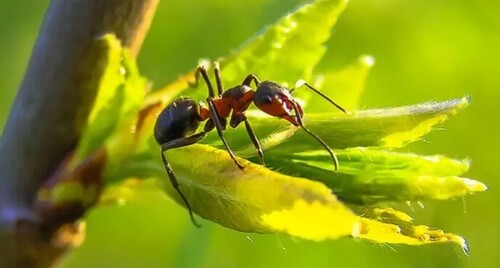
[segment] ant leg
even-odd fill
[[[340,110],[345,113],[347,113],[346,110],[336,103],[331,99],[327,96],[318,90],[313,87],[308,83],[303,80],[299,80],[295,85],[300,84],[294,88],[290,89],[290,93],[291,93],[296,89],[303,86],[304,85],[322,97]]]
[[[181,191],[180,186],[166,157],[164,153],[170,149],[182,147],[190,145],[196,143],[203,138],[206,134],[206,132],[202,132],[188,137],[181,138],[165,143],[161,145],[161,155],[164,165],[166,171],[171,183],[173,187],[177,192],[180,196],[189,212],[190,217],[193,224],[197,227],[202,227],[196,221],[194,217],[192,209],[187,199]]]
[[[332,159],[334,164],[335,170],[336,172],[338,169],[339,163],[337,157],[333,152],[331,148],[318,136],[312,132],[307,128],[305,126],[303,122],[302,118],[299,114],[299,110],[295,101],[292,101],[291,103],[294,109],[299,126],[311,136],[316,139],[319,143],[323,145],[323,147],[327,150],[330,155]]]
[[[221,76],[220,72],[220,68],[219,61],[218,63],[217,61],[213,63],[214,67],[214,71],[217,87],[218,92],[218,96],[221,96],[223,92],[223,88]]]
[[[257,152],[260,162],[262,166],[265,166],[263,154],[263,151],[259,141],[249,123],[246,117],[245,116],[245,121],[244,119],[246,129],[249,137],[253,144]]]
[[[241,169],[245,169],[244,168],[237,160],[234,154],[227,143],[223,135],[223,129],[220,120],[219,115],[218,115],[212,98],[208,97],[210,98],[207,98],[207,102],[209,106],[209,111],[211,114],[211,118],[213,121],[218,134],[230,156],[238,167]]]
[[[242,85],[248,86],[250,87],[251,82],[254,81],[255,85],[258,86],[260,82],[260,81],[256,75],[254,74],[251,74],[247,75],[247,76],[242,83]]]
[[[206,68],[204,65],[201,65],[197,67],[197,68],[194,75],[195,77],[195,82],[193,83],[189,83],[189,86],[193,87],[197,87],[199,83],[199,76],[201,75],[203,78],[207,86],[209,95],[211,97],[215,97],[214,89],[213,88],[208,76]],[[220,94],[219,95],[222,93],[220,92],[219,91]]]

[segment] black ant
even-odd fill
[[[319,142],[328,152],[332,159],[336,171],[338,167],[338,161],[336,156],[328,145],[319,137],[304,126],[303,118],[304,114],[302,108],[291,94],[295,88],[290,90],[271,81],[260,81],[255,74],[250,74],[243,80],[242,84],[224,91],[220,74],[219,64],[215,61],[214,70],[218,94],[215,93],[207,73],[206,66],[200,65],[196,70],[196,84],[200,73],[208,88],[209,95],[206,99],[208,109],[201,101],[199,106],[192,98],[186,97],[179,98],[166,107],[159,115],[155,124],[154,135],[157,143],[161,145],[161,156],[167,173],[173,187],[178,193],[189,211],[190,218],[195,226],[200,226],[194,218],[191,206],[181,191],[178,182],[164,153],[171,149],[191,145],[200,141],[209,132],[215,128],[231,158],[240,169],[244,168],[238,161],[224,138],[223,133],[227,124],[227,118],[231,117],[229,124],[232,128],[236,128],[240,123],[244,122],[248,135],[256,150],[261,164],[264,165],[263,152],[260,143],[248,121],[245,112],[252,102],[261,110],[269,115],[284,119],[295,126],[300,127]],[[328,97],[304,81],[300,86],[304,85],[345,113],[345,110]],[[203,131],[196,133],[200,122],[207,120]],[[257,88],[254,92],[250,86],[252,80]]]

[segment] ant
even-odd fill
[[[223,132],[226,128],[228,118],[230,117],[229,125],[233,128],[244,122],[248,135],[256,150],[261,164],[264,165],[263,152],[260,143],[246,117],[245,112],[252,103],[264,112],[272,116],[284,119],[295,126],[300,127],[321,144],[328,152],[332,159],[336,171],[338,167],[338,159],[331,149],[322,139],[305,127],[303,120],[304,113],[301,107],[291,94],[295,89],[288,89],[270,81],[260,81],[255,74],[250,74],[243,80],[242,84],[224,91],[218,62],[214,62],[214,71],[217,88],[217,96],[208,76],[206,67],[202,65],[198,66],[195,75],[197,84],[200,73],[208,88],[208,96],[206,100],[208,109],[202,101],[198,104],[190,97],[181,97],[170,104],[159,114],[155,124],[154,133],[155,140],[161,147],[161,156],[171,183],[182,199],[188,210],[191,220],[195,226],[200,227],[194,218],[191,206],[181,191],[178,182],[164,153],[171,149],[188,146],[198,142],[215,128],[223,144],[234,162],[241,169],[245,169],[238,161],[223,136]],[[328,97],[301,79],[299,87],[304,85],[345,113],[345,110]],[[195,133],[202,121],[206,121],[203,131]],[[255,92],[250,86],[253,81],[256,87]]]

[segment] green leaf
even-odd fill
[[[332,148],[367,147],[401,147],[418,140],[424,135],[431,131],[435,125],[443,122],[451,116],[469,105],[469,97],[440,102],[433,102],[392,108],[374,109],[353,112],[348,115],[342,115],[325,113],[305,114],[305,125],[320,137]],[[317,150],[323,148],[314,139],[301,129],[290,125],[287,121],[269,117],[260,113],[248,113],[249,120],[257,135],[261,140],[261,144],[267,155],[277,154],[284,155],[311,150]],[[237,151],[239,155],[248,157],[255,155],[255,150],[249,139],[243,126],[236,129],[226,130],[225,136],[232,148]],[[220,141],[216,133],[211,133],[203,142],[222,148]]]
[[[375,109],[363,111],[357,111],[349,115],[338,118],[325,113],[321,114],[312,114],[306,115],[305,124],[314,132],[321,137],[333,148],[343,148],[363,146],[398,147],[403,147],[409,143],[417,140],[424,135],[431,131],[434,125],[441,123],[464,108],[468,106],[469,102],[468,96],[463,98],[440,102],[430,102],[421,104],[391,108]],[[318,147],[312,143],[304,141],[312,139],[307,134],[302,131],[297,131],[295,135],[288,139],[286,143],[282,143],[282,147],[286,147],[288,142],[299,146],[298,150],[304,150]],[[288,148],[281,148],[284,150],[291,150]]]
[[[345,9],[347,1],[343,0],[320,0],[302,6],[263,31],[263,33],[249,40],[238,50],[229,57],[220,59],[222,71],[222,79],[227,88],[240,84],[247,74],[253,73],[263,80],[271,80],[279,82],[285,86],[293,86],[295,82],[301,79],[309,80],[315,78],[311,83],[318,89],[324,88],[325,93],[347,108],[351,109],[356,107],[364,87],[364,81],[373,62],[372,58],[368,56],[362,56],[353,64],[336,72],[327,72],[321,75],[313,77],[313,70],[327,50],[323,45],[330,37],[331,31],[341,12]],[[154,92],[147,97],[146,105],[150,105],[160,101],[165,104],[172,102],[174,98],[192,86],[196,79],[193,70],[175,81]],[[208,96],[204,83],[200,81],[198,88],[189,90],[185,94],[200,100],[204,99]],[[314,95],[306,89],[296,91],[298,96],[306,101]],[[324,111],[330,108],[323,102],[323,105],[315,105],[311,111]],[[205,61],[203,65],[210,65]]]
[[[304,178],[287,176],[241,159],[239,160],[245,167],[244,171],[237,168],[226,152],[209,146],[199,144],[169,151],[167,155],[173,168],[192,207],[200,216],[232,229],[247,232],[272,233],[283,233],[305,239],[318,241],[346,236],[351,236],[383,243],[397,243],[415,245],[444,242],[458,243],[465,251],[467,246],[464,239],[457,235],[447,234],[440,230],[432,230],[428,227],[413,225],[409,217],[402,213],[391,212],[398,221],[378,218],[364,214],[360,217],[332,194],[331,190],[324,185]],[[179,204],[183,204],[181,199],[164,176],[165,189]],[[361,207],[367,212],[369,207]],[[391,209],[377,209],[386,211]]]
[[[228,58],[222,73],[225,80],[230,84],[239,84],[242,80],[242,74],[255,72],[263,79],[271,79],[275,81],[293,83],[299,79],[310,79],[314,68],[327,50],[322,44],[330,38],[331,29],[335,24],[341,12],[345,9],[347,1],[343,0],[320,0],[302,6],[266,29],[265,33],[249,41],[244,47]]]
[[[130,125],[130,121],[136,114],[144,99],[146,86],[146,80],[140,76],[135,61],[131,59],[126,49],[122,48],[119,40],[113,34],[106,34],[96,40],[97,45],[103,56],[100,59],[101,62],[97,68],[94,75],[99,80],[98,85],[99,88],[95,102],[77,149],[76,156],[73,162],[78,163],[91,153],[102,147],[103,144],[110,141],[110,136],[118,129],[120,125]],[[126,135],[127,132],[121,132],[121,135]]]
[[[411,217],[402,212],[389,208],[358,207],[353,209],[359,214],[362,215],[360,227],[359,231],[355,237],[371,240],[376,242],[415,245],[419,245],[435,243],[443,243],[450,242],[459,245],[466,255],[469,251],[469,247],[466,241],[463,237],[440,230],[435,230],[423,225],[414,225]]]
[[[240,170],[229,157],[227,152],[205,145],[194,145],[170,151],[167,154],[176,175],[182,183],[182,189],[196,212],[205,218],[209,219],[229,228],[249,232],[283,232],[303,238],[314,239],[336,238],[350,234],[357,217],[344,205],[335,198],[327,187],[320,183],[300,178],[287,176],[253,164],[245,160],[241,160],[245,167],[244,171]],[[310,223],[300,219],[308,218],[315,222],[315,217],[325,217],[324,227],[330,226],[330,222],[336,222],[336,228],[303,228]],[[166,191],[179,202],[182,203],[177,193],[173,192],[170,182],[166,181]]]
[[[271,80],[279,82],[285,85],[291,85],[300,79],[308,80],[312,78],[313,70],[327,50],[323,45],[330,37],[332,28],[335,24],[340,14],[346,7],[347,0],[320,0],[312,3],[303,5],[266,29],[263,33],[247,41],[237,52],[226,58],[221,58],[221,73],[223,81],[227,88],[241,84],[246,75],[254,72],[261,80]],[[194,89],[189,91],[188,95],[196,99],[204,99],[207,95],[206,90]],[[180,78],[179,83],[185,85],[182,81],[186,78]],[[204,83],[200,83],[203,89],[205,89]],[[154,99],[161,98],[157,94]]]
[[[268,165],[275,167],[285,167],[280,171],[325,183],[343,202],[359,204],[372,204],[390,201],[418,201],[430,199],[448,199],[485,191],[487,187],[480,182],[459,176],[468,170],[469,165],[468,161],[460,161],[441,156],[422,156],[414,154],[393,152],[359,147],[336,151],[340,164],[338,172],[332,172],[331,158],[325,151],[318,151],[297,152],[292,155],[273,155],[267,158]]]

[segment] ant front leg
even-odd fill
[[[177,192],[180,196],[189,212],[190,217],[193,224],[197,227],[202,227],[196,221],[194,217],[192,209],[187,199],[181,191],[180,186],[176,177],[165,155],[165,152],[171,149],[188,146],[196,143],[202,139],[206,134],[206,132],[200,132],[202,133],[195,134],[191,136],[177,139],[168,142],[161,145],[161,155],[164,166],[171,183],[173,187]]]
[[[347,113],[346,110],[336,103],[334,101],[324,94],[310,85],[310,84],[303,80],[300,80],[296,82],[295,87],[289,90],[290,94],[291,93],[296,89],[301,87],[305,85],[307,87],[322,97],[333,105],[340,110],[345,113]]]
[[[244,168],[237,160],[234,154],[230,148],[228,144],[223,135],[223,129],[222,124],[221,124],[219,115],[217,113],[213,99],[209,97],[208,99],[207,97],[207,103],[209,107],[209,111],[211,115],[210,119],[211,118],[214,124],[217,131],[219,137],[222,141],[231,158],[232,158],[235,163],[240,169],[244,169]]]
[[[196,69],[194,76],[195,76],[195,82],[193,83],[191,82],[187,84],[192,87],[197,87],[199,83],[199,76],[201,75],[203,79],[207,86],[209,95],[211,97],[215,97],[215,93],[209,78],[208,75],[207,70],[205,65],[199,65]],[[219,88],[219,90],[219,96],[221,93]]]
[[[214,67],[214,71],[216,82],[218,92],[218,96],[221,96],[223,92],[223,88],[221,76],[220,72],[220,68],[219,61],[218,63],[217,61],[213,63]]]

